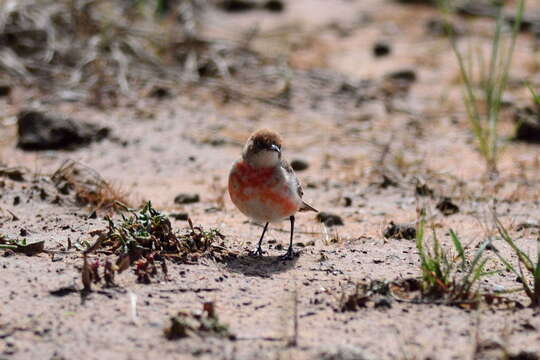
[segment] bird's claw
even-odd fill
[[[284,255],[280,256],[280,259],[283,260],[290,260],[294,259],[295,255],[295,254],[291,246]]]
[[[257,257],[262,257],[264,252],[261,247],[259,247],[254,251],[250,251],[249,254],[250,256]]]

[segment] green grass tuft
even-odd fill
[[[503,264],[517,276],[521,283],[524,291],[531,301],[530,307],[540,307],[540,237],[537,238],[537,257],[536,262],[527,254],[519,248],[507,230],[502,224],[499,219],[495,217],[495,224],[499,234],[506,244],[508,244],[518,259],[517,267],[512,265],[510,261],[506,259],[496,250],[496,254]]]
[[[514,53],[517,35],[519,31],[525,9],[525,0],[519,0],[516,12],[509,35],[508,43],[504,41],[505,20],[503,14],[503,6],[497,8],[499,12],[494,30],[491,46],[489,60],[486,61],[480,50],[475,60],[471,51],[466,55],[459,49],[456,38],[448,21],[445,21],[452,49],[457,59],[463,84],[463,96],[469,122],[477,142],[478,148],[486,163],[487,170],[490,175],[498,174],[497,164],[500,150],[499,145],[498,125],[503,95],[506,89]],[[450,0],[439,0],[440,9],[445,15],[449,14],[452,8]]]
[[[450,229],[450,235],[456,255],[442,246],[433,227],[431,241],[428,245],[426,238],[426,226],[425,213],[423,212],[418,223],[417,230],[416,245],[420,259],[422,296],[427,299],[435,300],[452,305],[457,305],[465,303],[478,303],[480,299],[477,283],[480,278],[494,273],[484,271],[489,259],[483,256],[489,241],[485,241],[474,254],[472,260],[467,259],[465,249],[456,233]]]

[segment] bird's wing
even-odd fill
[[[296,185],[296,191],[301,199],[304,193],[301,185],[294,171],[290,165],[286,160],[282,159],[281,162],[281,166],[283,167],[287,174],[291,176]],[[298,210],[301,211],[310,211],[319,212],[319,211],[308,204],[306,202],[302,201],[302,207]]]

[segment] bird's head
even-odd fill
[[[256,168],[264,168],[277,166],[281,161],[281,144],[282,144],[280,136],[276,133],[267,129],[263,129],[255,132],[250,136],[244,147],[242,157],[250,165]]]

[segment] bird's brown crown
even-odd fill
[[[282,144],[282,140],[280,136],[272,130],[266,129],[262,129],[253,133],[249,138],[246,144],[245,152],[255,152],[262,149],[269,149],[273,145],[277,145],[281,150]]]

